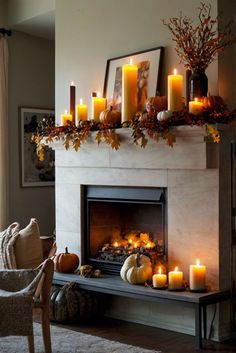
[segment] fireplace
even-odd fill
[[[166,188],[104,186],[91,186],[84,187],[84,206],[85,211],[84,218],[84,240],[85,262],[90,264],[97,268],[101,269],[103,273],[115,274],[119,274],[122,265],[126,258],[131,254],[137,253],[142,253],[150,257],[153,265],[162,258],[167,256],[166,221]]]

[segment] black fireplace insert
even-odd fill
[[[101,269],[103,273],[115,274],[119,274],[122,264],[129,255],[139,252],[149,256],[154,265],[159,258],[167,255],[167,233],[166,229],[167,225],[166,208],[166,188],[138,187],[102,186],[90,186],[84,186],[84,225],[83,234],[84,256],[85,262],[97,268]]]

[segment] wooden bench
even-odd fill
[[[54,284],[63,285],[69,282],[74,282],[79,283],[81,289],[114,295],[133,298],[153,302],[181,302],[187,305],[194,306],[195,310],[195,340],[197,349],[203,349],[203,339],[207,339],[207,306],[218,303],[223,301],[230,300],[231,296],[231,290],[219,291],[215,291],[203,293],[195,293],[187,291],[178,291],[159,290],[143,286],[135,286],[125,282],[118,276],[103,275],[99,278],[84,278],[75,274],[64,274],[55,272],[53,282]]]

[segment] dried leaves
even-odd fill
[[[198,24],[194,27],[192,20],[186,16],[184,17],[180,14],[179,18],[171,18],[168,20],[163,20],[163,24],[166,25],[172,34],[172,39],[176,44],[175,50],[180,58],[181,63],[184,63],[185,67],[192,70],[200,69],[204,70],[208,67],[210,63],[216,59],[216,55],[224,50],[229,45],[230,45],[236,41],[236,37],[232,31],[230,22],[221,29],[218,28],[219,24],[219,18],[212,19],[211,14],[211,6],[203,3],[201,3],[198,16],[199,20]]]
[[[174,112],[170,118],[159,122],[152,114],[149,118],[142,119],[142,115],[138,114],[129,122],[124,123],[122,127],[128,127],[132,129],[132,138],[134,143],[144,149],[150,140],[158,142],[161,137],[169,147],[173,147],[176,140],[173,130],[173,127],[184,125],[205,127],[207,135],[216,143],[220,142],[220,133],[214,125],[218,123],[230,124],[236,121],[236,110],[230,112],[226,109],[222,110],[207,109],[201,114],[196,116],[184,110],[178,112]],[[81,148],[82,144],[86,143],[89,139],[93,131],[95,135],[95,140],[99,146],[103,142],[107,144],[113,149],[118,150],[121,143],[117,128],[121,128],[122,126],[97,123],[90,121],[81,121],[79,126],[70,125],[64,126],[55,126],[53,121],[49,120],[45,120],[39,125],[37,133],[32,136],[32,142],[36,143],[38,156],[41,161],[44,157],[44,139],[46,144],[52,142],[61,140],[66,150],[72,146],[76,152]]]

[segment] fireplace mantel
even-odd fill
[[[231,140],[236,138],[236,128],[223,125],[218,127],[221,134],[221,144],[216,144],[206,139],[205,128],[183,126],[172,129],[177,138],[173,148],[166,145],[165,141],[161,140],[157,143],[150,140],[144,149],[133,144],[130,129],[121,129],[117,131],[121,137],[122,142],[119,151],[113,150],[105,144],[97,145],[93,136],[76,152],[72,149],[66,151],[61,141],[51,144],[56,153],[56,231],[58,251],[63,251],[66,245],[71,252],[77,252],[83,264],[83,207],[81,202],[84,185],[160,187],[167,188],[168,248],[168,256],[169,270],[178,265],[184,273],[184,278],[188,280],[190,264],[195,263],[196,258],[200,258],[201,262],[207,266],[207,285],[213,290],[228,290],[232,284],[231,251]],[[191,312],[184,311],[185,315],[182,320],[183,309],[177,307],[164,317],[159,308],[150,308],[144,305],[138,311],[134,303],[128,303],[124,306],[116,300],[110,315],[118,318],[188,333],[194,333],[194,321]],[[218,310],[215,326],[215,338],[223,339],[229,336],[230,328],[230,317],[229,308],[222,304]]]

